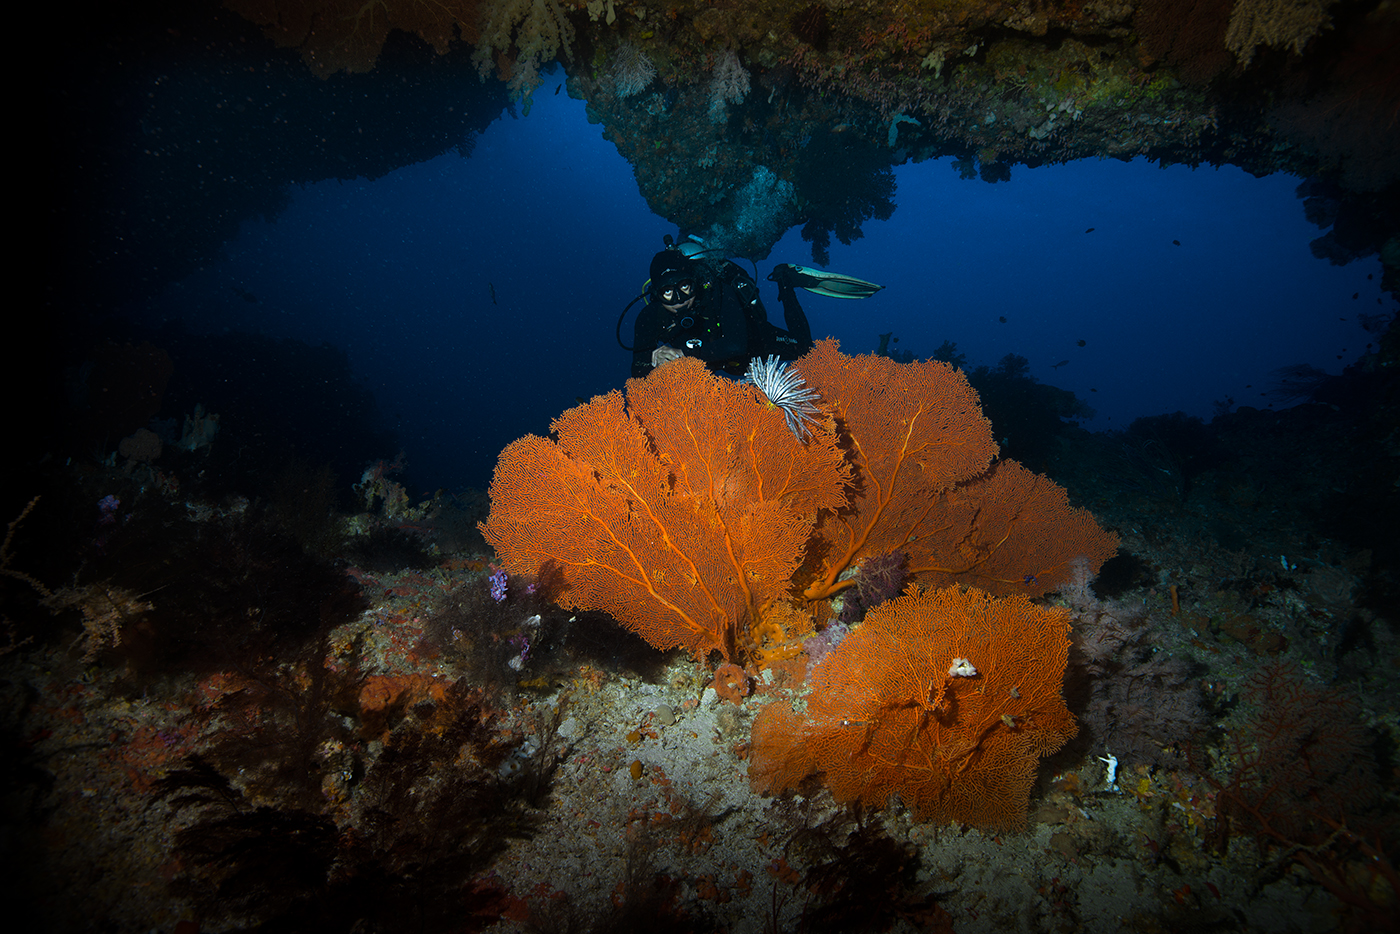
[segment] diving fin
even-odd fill
[[[802,288],[814,293],[840,299],[861,299],[869,297],[885,287],[884,286],[842,274],[803,266],[789,264],[792,285]]]

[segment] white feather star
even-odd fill
[[[796,371],[791,370],[775,355],[771,355],[765,360],[756,357],[752,359],[745,377],[762,392],[769,403],[782,409],[786,418],[788,426],[798,440],[805,442],[810,434],[809,424],[815,425],[819,409],[813,403],[820,398],[816,390],[805,386],[803,379]]]

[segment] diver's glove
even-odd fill
[[[668,345],[661,345],[652,351],[651,362],[653,368],[657,368],[682,357],[685,356],[684,352]]]
[[[767,278],[777,284],[779,298],[785,305],[796,301],[795,286],[798,277],[793,266],[789,264],[778,264]]]

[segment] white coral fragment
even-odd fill
[[[949,677],[973,677],[977,675],[977,671],[968,659],[962,658],[954,658],[948,672]]]

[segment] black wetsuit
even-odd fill
[[[737,265],[727,260],[719,272],[701,279],[695,303],[683,312],[673,313],[651,300],[638,315],[634,329],[632,376],[643,377],[652,371],[652,352],[659,346],[668,345],[705,362],[710,367],[736,376],[746,371],[752,358],[776,354],[783,360],[794,360],[813,347],[810,326],[790,284],[780,283],[778,295],[783,306],[786,331],[769,322],[755,282]]]

